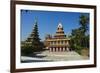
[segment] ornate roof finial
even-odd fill
[[[58,24],[58,28],[63,28],[61,22]]]

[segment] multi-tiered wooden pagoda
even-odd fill
[[[66,36],[64,32],[63,27],[61,23],[59,23],[57,29],[56,34],[54,36],[48,35],[45,39],[46,50],[47,49],[49,49],[50,52],[56,52],[69,51],[70,49],[69,48],[70,44],[69,46],[70,39],[67,37]]]

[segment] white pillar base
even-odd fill
[[[53,52],[55,52],[55,48],[53,48]]]
[[[52,48],[49,48],[49,51],[52,52]]]
[[[63,51],[65,51],[65,48],[63,46]]]
[[[62,50],[62,48],[60,48],[60,53]]]
[[[68,46],[66,50],[69,51],[69,50]]]

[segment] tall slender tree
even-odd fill
[[[34,52],[37,51],[37,52],[42,51],[41,42],[40,41],[38,29],[38,23],[36,19],[35,22],[33,31],[34,35],[33,36],[32,47]]]

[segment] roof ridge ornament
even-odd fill
[[[61,25],[61,21],[60,23],[59,21],[58,28],[63,28],[62,23]]]

